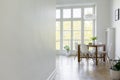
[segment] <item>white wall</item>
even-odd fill
[[[115,27],[116,29],[116,58],[118,58],[119,57],[120,59],[120,19],[119,21],[115,21],[115,20],[114,16],[115,18],[114,12],[115,14],[115,10],[119,8],[120,10],[120,0],[112,0],[111,3],[111,14],[112,18],[111,19],[111,23],[112,27]]]
[[[97,23],[96,28],[97,26],[97,31],[98,41],[106,43],[105,42],[107,41],[105,41],[106,39],[105,36],[106,38],[105,34],[105,30],[106,28],[111,26],[110,23],[110,13],[109,15],[110,11],[110,6],[109,8],[110,4],[110,1],[108,0],[57,0],[57,5],[73,4],[96,4],[97,12]]]
[[[55,68],[55,24],[55,0],[0,0],[0,80],[46,80],[47,78],[50,74]]]

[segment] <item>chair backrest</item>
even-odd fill
[[[112,49],[112,42],[111,44],[107,46],[107,55],[110,60],[110,56]]]
[[[107,47],[107,52],[111,52],[112,47],[112,43],[108,46]]]
[[[80,50],[82,54],[87,54],[89,51],[87,45],[83,44],[80,45]]]
[[[103,51],[103,47],[98,47],[98,51]],[[98,42],[97,44],[104,44],[102,42]]]

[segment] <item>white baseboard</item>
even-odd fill
[[[55,54],[59,56],[59,55],[66,56],[68,55],[64,54],[58,53],[60,54]],[[78,54],[71,54],[68,56],[76,56]]]
[[[48,80],[55,80],[56,73],[56,69],[54,69],[54,70],[47,79]]]
[[[56,55],[66,55],[66,51],[64,50],[59,50],[61,51],[56,51]],[[77,54],[76,51],[70,51],[70,55],[76,55]]]

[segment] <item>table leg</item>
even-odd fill
[[[80,62],[80,45],[78,45],[78,62]]]
[[[103,55],[103,59],[104,63],[106,61],[105,57],[106,59],[106,53],[104,53]],[[103,49],[104,52],[106,49],[104,44]]]
[[[96,65],[98,65],[98,50],[96,46]]]
[[[105,62],[106,61],[105,56],[106,58],[106,54],[104,52],[103,57],[103,61]]]

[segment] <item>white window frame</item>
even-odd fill
[[[56,19],[56,21],[60,21],[60,50],[63,50],[63,22],[68,20],[68,21],[71,21],[71,29],[72,29],[73,26],[73,21],[75,21],[75,20],[81,20],[81,26],[84,26],[84,22],[85,21],[83,16],[84,16],[84,8],[89,8],[89,7],[93,7],[93,11],[96,16],[96,12],[95,12],[96,10],[95,10],[95,5],[82,5],[82,6],[78,6],[78,5],[77,6],[57,6],[57,8],[56,9],[60,9],[60,16],[61,18],[60,19]],[[73,15],[72,14],[73,14],[73,11],[72,12],[73,8],[81,8],[81,11],[82,13],[81,13],[81,18],[73,18]],[[71,9],[71,18],[70,19],[68,18],[67,19],[63,19],[63,9]],[[93,36],[96,36],[96,18],[93,19],[90,19],[90,20],[93,20]],[[81,27],[81,43],[84,43],[84,27]],[[71,50],[73,50],[73,45],[72,42],[73,42],[73,39],[71,39]],[[71,38],[73,38],[73,31],[71,30]],[[72,19],[71,19],[72,18]]]

